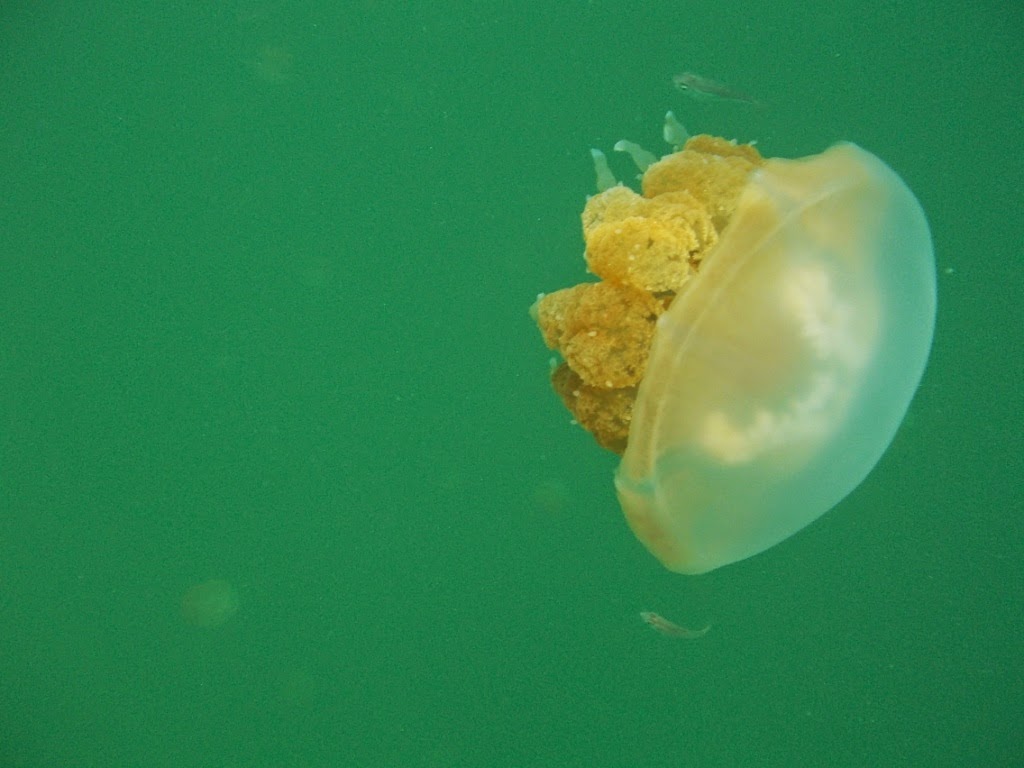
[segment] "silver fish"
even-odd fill
[[[692,72],[684,72],[673,76],[673,84],[680,91],[697,99],[708,99],[740,102],[755,105],[759,104],[756,100],[745,94],[733,90],[721,83]]]
[[[699,630],[695,630],[680,626],[668,620],[656,613],[643,610],[640,614],[641,619],[653,629],[667,636],[686,639],[696,639],[701,637],[709,631],[710,624]]]

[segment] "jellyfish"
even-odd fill
[[[552,374],[553,386],[575,418],[604,447],[622,456],[613,481],[627,522],[638,539],[671,571],[696,575],[754,556],[793,535],[835,506],[865,479],[892,441],[920,381],[930,351],[935,315],[935,267],[928,225],[918,200],[895,172],[875,156],[851,143],[838,144],[818,155],[795,160],[763,158],[754,147],[702,135],[643,170],[640,193],[618,184],[589,199],[582,216],[587,265],[600,280],[540,296],[531,311],[547,344],[564,359]]]
[[[191,586],[181,597],[182,616],[189,625],[205,628],[217,627],[227,622],[237,613],[239,606],[239,595],[230,583],[221,579],[211,579]]]

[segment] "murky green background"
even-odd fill
[[[1022,505],[1022,82],[1024,14],[998,2],[565,3],[287,2],[62,3],[38,0],[0,7],[0,766],[16,766],[986,766],[1015,764],[1024,753]],[[612,493],[613,460],[573,426],[546,382],[548,357],[525,311],[536,295],[583,278],[578,214],[594,182],[587,149],[626,137],[659,149],[661,116],[672,107],[690,128],[758,142],[765,155],[804,156],[847,138],[877,153],[906,178],[929,214],[937,247],[940,309],[933,358],[906,424],[874,474],[830,515],[769,553],[700,578],[668,574],[629,534]],[[238,613],[212,629],[190,625],[180,609],[186,589],[216,577],[237,590]],[[768,106],[689,102],[670,88],[671,74],[690,68],[757,96]],[[674,641],[651,632],[637,617],[644,608],[713,631],[697,642]]]

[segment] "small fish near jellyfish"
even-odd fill
[[[645,623],[654,630],[665,636],[682,639],[697,639],[704,636],[711,628],[710,624],[698,630],[695,630],[680,626],[656,613],[648,611],[640,611],[640,617]]]
[[[733,89],[717,81],[692,72],[683,72],[672,77],[673,84],[677,90],[696,100],[715,101],[727,101],[743,103],[755,106],[760,106],[760,102],[742,92]]]

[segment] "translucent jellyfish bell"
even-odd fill
[[[851,144],[840,144],[817,156],[800,160],[769,159],[753,173],[739,197],[734,214],[704,265],[658,319],[646,371],[633,407],[627,447],[616,475],[616,490],[630,526],[641,541],[671,570],[695,575],[752,556],[789,537],[837,504],[864,479],[890,444],[917,387],[930,350],[935,314],[935,269],[928,226],[918,200],[896,174],[879,159]]]

